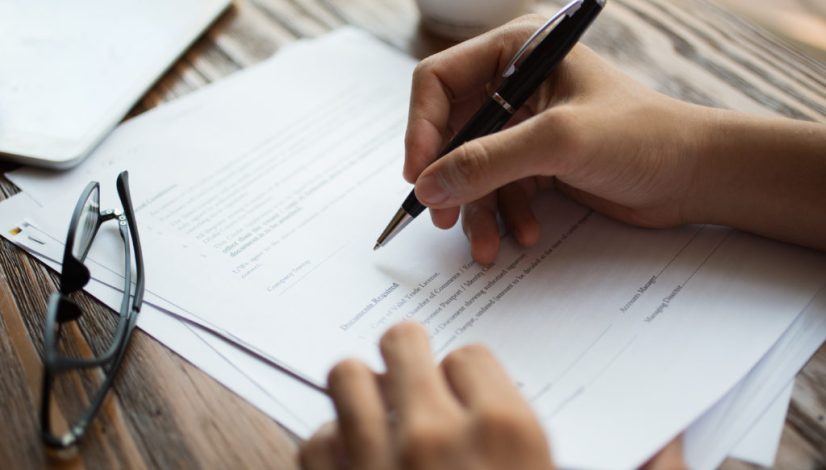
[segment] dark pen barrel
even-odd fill
[[[497,91],[513,108],[518,109],[552,73],[577,43],[588,27],[602,10],[602,6],[595,1],[585,1],[576,15],[576,21],[561,21],[534,49],[517,68],[516,72],[503,83]]]
[[[478,137],[494,133],[502,128],[510,118],[511,114],[505,110],[502,106],[491,98],[489,98],[479,111],[477,111],[464,127],[455,135],[441,151],[437,158],[438,159],[448,154],[465,143]],[[414,217],[418,216],[426,207],[418,201],[413,190],[403,202],[402,207],[408,214]]]
[[[533,93],[574,46],[605,4],[605,0],[584,0],[580,2],[572,2],[532,36],[525,48],[548,27],[554,25],[548,34],[525,58],[522,64],[516,64],[515,71],[502,82],[496,92],[469,121],[450,141],[437,157],[441,158],[468,141],[493,133],[501,129],[511,117]],[[397,234],[426,208],[416,197],[412,190],[377,241],[374,250],[384,245]],[[521,49],[514,61],[518,60],[523,51]]]

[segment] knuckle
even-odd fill
[[[471,187],[482,181],[485,177],[490,159],[490,155],[486,146],[477,140],[473,140],[463,145],[458,148],[456,156],[452,160],[452,164],[448,166],[448,171],[442,174],[447,187]]]
[[[433,73],[434,66],[435,62],[434,56],[429,56],[420,61],[415,67],[413,73],[413,79],[414,83],[418,82],[423,78]]]
[[[477,413],[476,422],[477,430],[481,440],[486,446],[499,446],[503,445],[510,448],[515,448],[531,446],[543,439],[541,430],[530,412],[512,407],[497,406],[486,409]]]
[[[440,461],[449,452],[453,444],[453,437],[449,427],[438,423],[418,423],[410,426],[405,431],[399,455],[405,468],[429,468],[428,462]]]
[[[485,433],[500,434],[509,434],[521,428],[523,420],[519,414],[512,409],[504,407],[491,407],[479,412],[477,420],[479,426]]]

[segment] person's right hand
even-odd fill
[[[460,213],[474,259],[483,264],[493,263],[499,248],[499,236],[496,216],[498,211],[509,230],[522,245],[530,246],[538,240],[538,225],[529,205],[536,191],[554,185],[563,193],[609,216],[628,223],[650,227],[670,227],[683,223],[682,207],[694,173],[693,147],[700,139],[685,122],[708,109],[681,102],[648,89],[607,64],[585,46],[577,45],[532,98],[523,106],[505,130],[469,142],[434,163],[442,147],[490,94],[508,60],[544,19],[537,16],[526,16],[488,33],[423,60],[414,73],[410,111],[406,137],[405,178],[415,185],[417,199],[430,208],[433,221],[439,228],[453,227]]]

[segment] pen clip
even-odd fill
[[[516,63],[527,51],[532,44],[545,32],[552,26],[565,16],[569,17],[578,11],[585,0],[572,0],[535,31],[525,42],[516,53],[506,67],[502,77],[505,78],[510,77],[516,70]]]

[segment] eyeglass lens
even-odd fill
[[[79,260],[83,260],[94,237],[100,216],[100,199],[99,188],[95,187],[89,194],[84,204],[75,232],[72,250],[72,255]]]
[[[114,315],[79,315],[74,322],[60,324],[55,345],[57,354],[62,358],[83,359],[92,359],[101,355],[117,340],[116,336],[119,317]],[[64,297],[59,300],[59,308],[66,312],[71,309],[80,310],[88,310],[91,306],[80,307],[74,300],[82,298],[76,294],[72,294],[68,297]]]

